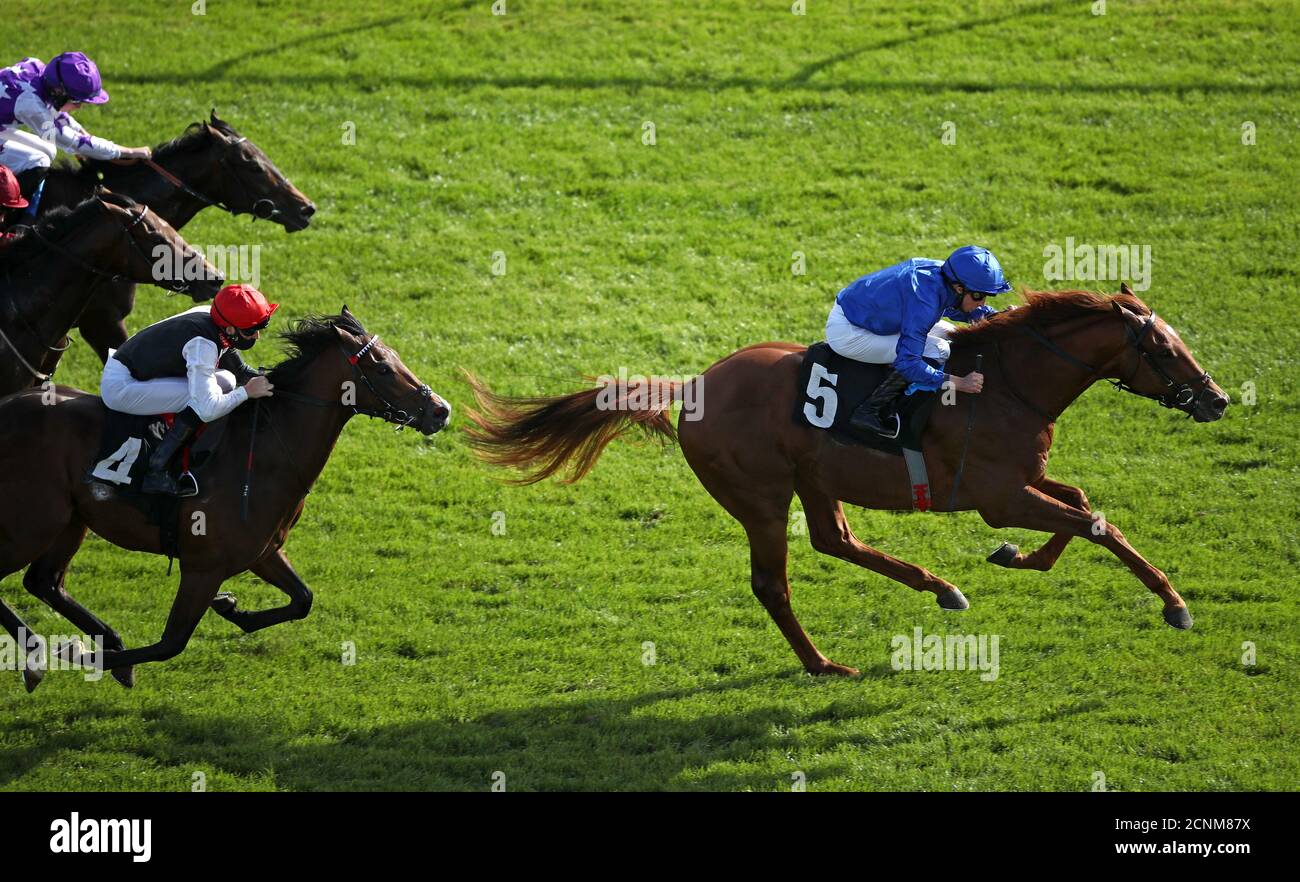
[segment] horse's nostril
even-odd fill
[[[301,215],[305,218],[310,218],[316,211],[316,206],[312,203],[308,203],[301,208]]]

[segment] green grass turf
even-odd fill
[[[1050,474],[1078,485],[1187,598],[1197,627],[1178,633],[1161,623],[1159,603],[1105,550],[1074,542],[1051,574],[1009,572],[982,562],[1001,538],[1035,546],[1037,534],[989,530],[978,517],[849,512],[861,538],[957,583],[973,602],[965,614],[791,540],[795,612],[827,655],[865,670],[856,681],[808,678],[750,591],[745,538],[672,449],[618,444],[582,485],[508,488],[470,456],[458,424],[429,442],[359,419],[350,424],[286,549],[318,598],[310,619],[248,636],[210,615],[179,659],[140,667],[136,690],[56,672],[30,697],[10,672],[0,693],[0,788],[186,790],[201,771],[210,789],[486,789],[500,770],[509,789],[788,789],[801,771],[809,789],[1089,789],[1099,771],[1111,790],[1295,789],[1297,690],[1295,290],[1297,235],[1297,3],[1112,1],[1099,17],[1083,2],[885,4],[812,0],[801,17],[783,0],[509,2],[506,16],[492,16],[489,2],[210,2],[199,18],[183,2],[28,6],[4,23],[4,62],[80,47],[101,62],[112,103],[80,114],[88,128],[127,145],[165,141],[216,106],[321,207],[312,229],[296,235],[207,211],[183,231],[192,243],[261,244],[262,284],[294,316],[351,306],[429,384],[464,409],[463,366],[509,394],[570,391],[584,372],[696,373],[742,344],[771,339],[816,341],[835,291],[866,270],[975,241],[995,249],[1015,282],[1040,289],[1048,243],[1149,244],[1154,284],[1145,295],[1235,399],[1250,381],[1259,398],[1207,426],[1098,386],[1061,419]],[[72,565],[69,589],[137,646],[156,640],[178,581],[158,558],[122,552],[92,538]],[[889,638],[914,629],[1000,635],[1000,678],[988,684],[969,672],[893,671]],[[3,594],[44,634],[71,630],[8,577]],[[61,368],[63,381],[95,389],[99,364],[79,343]],[[156,290],[142,290],[132,329],[184,306]],[[246,607],[279,604],[280,594],[245,574],[232,585]],[[807,275],[791,275],[792,252],[806,254]],[[357,664],[340,664],[343,642],[356,643]],[[506,254],[506,275],[491,274],[493,251]],[[1257,646],[1257,665],[1240,663],[1245,641]],[[657,664],[642,664],[643,642],[656,644]],[[1257,145],[1242,145],[1244,122],[1256,125]],[[956,123],[957,144],[942,144],[944,122]],[[341,144],[345,122],[356,123],[356,145]],[[493,512],[505,513],[506,535],[492,534]],[[642,144],[644,122],[656,124],[656,145]]]

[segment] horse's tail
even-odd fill
[[[590,471],[607,445],[634,426],[661,440],[676,442],[677,436],[671,420],[672,401],[680,397],[681,382],[660,378],[609,379],[596,387],[561,396],[512,398],[495,394],[469,372],[465,374],[481,412],[468,411],[466,415],[471,424],[465,431],[478,458],[496,465],[518,469],[521,474],[513,483],[528,484],[538,482],[563,470],[567,472],[564,483],[575,483]]]

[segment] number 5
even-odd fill
[[[838,405],[838,397],[834,387],[839,375],[827,372],[822,365],[814,363],[811,368],[809,382],[805,393],[809,400],[804,404],[803,414],[811,425],[821,428],[828,428],[833,424]],[[821,402],[820,408],[814,406],[813,402]],[[821,385],[821,380],[826,380],[828,385]]]

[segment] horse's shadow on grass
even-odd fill
[[[844,773],[846,763],[829,756],[818,760],[815,769],[801,769],[780,755],[809,751],[804,736],[813,739],[815,754],[826,754],[842,746],[873,752],[934,736],[915,725],[868,735],[859,724],[903,709],[903,701],[838,694],[812,709],[773,705],[727,711],[727,693],[772,683],[772,677],[756,676],[699,687],[662,690],[621,697],[547,698],[533,705],[487,712],[465,719],[437,718],[368,727],[363,722],[354,728],[326,727],[301,735],[264,719],[196,714],[187,707],[164,705],[149,708],[143,736],[124,749],[165,769],[176,769],[176,790],[189,790],[194,772],[205,771],[213,789],[222,789],[223,775],[258,778],[287,790],[488,790],[497,782],[510,790],[789,790],[795,772],[807,772],[810,782]],[[0,787],[7,785],[55,756],[101,747],[94,720],[112,723],[130,710],[94,704],[78,715],[85,725],[67,727],[26,747],[0,751]],[[988,732],[1012,725],[1043,723],[1095,709],[1086,704],[1050,712],[976,720],[964,728]],[[711,711],[701,712],[698,698],[703,694]]]

